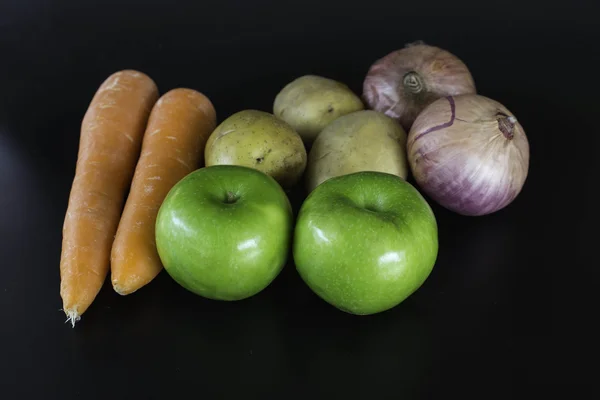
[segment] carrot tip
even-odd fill
[[[113,281],[113,288],[116,293],[120,295],[125,295],[127,294],[117,283],[116,285]]]
[[[130,287],[124,287],[113,281],[113,288],[116,293],[122,296],[124,296],[135,292],[138,289],[133,289]]]
[[[66,311],[65,309],[65,313],[67,316],[67,318],[65,322],[66,323],[70,321],[72,325],[73,329],[75,327],[75,323],[81,319],[81,317],[76,311],[72,310]]]

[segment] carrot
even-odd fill
[[[155,224],[159,208],[170,189],[183,177],[197,168],[204,160],[204,148],[209,136],[216,127],[216,113],[212,103],[205,95],[193,90],[179,87],[168,92],[161,97],[152,110],[143,140],[141,155],[136,167],[130,192],[119,225],[111,253],[111,266],[112,284],[115,291],[122,295],[133,293],[154,279],[163,268],[156,248],[155,237]]]
[[[60,291],[63,302],[63,310],[73,327],[92,303],[105,281],[110,265],[110,253],[126,194],[130,184],[139,154],[145,128],[152,106],[158,98],[158,90],[153,80],[143,73],[131,70],[115,72],[101,84],[94,96],[83,118],[75,174],[70,193],[66,215],[64,220],[60,271],[61,282]]]

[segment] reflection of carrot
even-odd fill
[[[119,225],[112,249],[111,260],[111,271],[113,288],[118,294],[125,295],[134,292],[150,282],[163,268],[155,245],[155,223],[159,207],[170,189],[183,177],[197,168],[202,163],[206,141],[216,126],[216,112],[210,100],[202,94],[190,89],[181,88],[172,90],[161,97],[152,110],[143,141],[141,155],[136,167],[130,192]]]
[[[63,302],[63,309],[73,326],[92,303],[103,284],[109,269],[111,248],[119,220],[126,192],[130,184],[140,149],[145,128],[151,108],[158,98],[158,90],[154,82],[146,75],[137,71],[125,70],[113,74],[102,83],[92,100],[82,122],[79,149],[74,180],[72,184],[63,230],[62,252],[60,264],[61,286],[60,291]]]

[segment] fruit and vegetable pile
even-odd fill
[[[164,269],[181,287],[206,298],[228,301],[241,300],[263,291],[278,275],[291,256],[302,280],[322,299],[340,310],[357,315],[374,314],[395,307],[418,289],[430,275],[438,255],[438,226],[427,198],[456,213],[472,217],[493,213],[509,205],[520,194],[529,170],[529,145],[525,132],[515,116],[499,102],[477,93],[472,75],[460,59],[446,50],[420,42],[410,44],[374,62],[365,76],[362,97],[354,93],[347,85],[326,77],[306,75],[287,83],[275,97],[272,112],[248,109],[237,112],[217,124],[217,113],[209,98],[190,88],[175,88],[160,96],[155,82],[144,73],[126,69],[109,76],[97,90],[82,121],[78,158],[64,223],[60,266],[63,309],[73,326],[93,302],[109,273],[114,290],[121,295],[131,294],[151,282]],[[301,184],[308,194],[295,216],[287,193]],[[406,180],[411,173],[415,186]]]

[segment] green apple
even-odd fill
[[[352,314],[362,315],[378,313],[396,306],[417,290],[429,276],[437,259],[438,247],[437,222],[430,206],[416,188],[398,176],[383,172],[363,171],[332,178],[319,185],[307,198],[302,205],[296,222],[293,244],[293,255],[297,270],[304,281],[318,296],[339,309]]]
[[[239,166],[213,166],[199,169],[191,173],[178,182],[169,192],[159,210],[156,225],[156,241],[158,253],[166,271],[179,284],[193,293],[215,300],[241,300],[259,293],[273,281],[285,265],[290,251],[293,226],[293,215],[289,200],[281,186],[271,177],[255,169]]]

